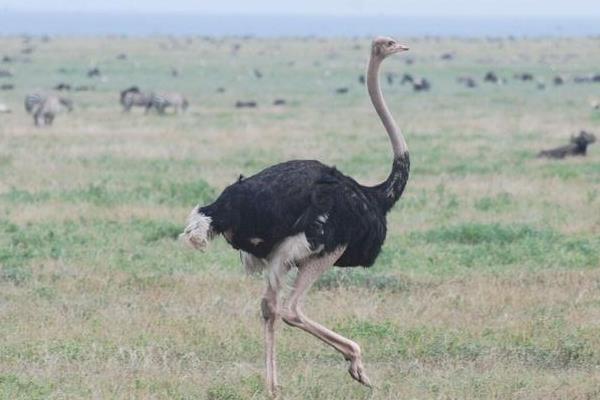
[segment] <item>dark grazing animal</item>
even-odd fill
[[[429,82],[426,78],[422,78],[414,80],[413,79],[412,85],[413,83],[413,90],[416,92],[425,91],[429,91],[431,87],[430,83]]]
[[[91,78],[94,77],[99,77],[101,76],[101,72],[100,72],[99,68],[95,67],[87,71],[87,77]]]
[[[24,102],[24,106],[27,113],[29,114],[33,113],[34,109],[45,99],[46,95],[39,93],[30,93],[25,96]]]
[[[54,87],[54,90],[63,91],[69,91],[72,89],[71,85],[63,82],[61,82]]]
[[[406,83],[414,83],[414,78],[411,74],[405,73],[405,75],[404,73],[400,82],[400,84],[404,85]]]
[[[284,162],[268,168],[251,177],[240,179],[225,189],[215,202],[206,206],[198,206],[192,210],[182,237],[195,248],[203,249],[209,240],[221,234],[233,248],[240,250],[243,263],[248,271],[266,270],[268,276],[266,289],[261,304],[265,333],[267,391],[273,396],[277,387],[274,332],[275,321],[280,317],[288,324],[306,331],[328,344],[341,353],[350,363],[349,374],[360,383],[371,386],[363,365],[360,348],[358,344],[312,321],[302,311],[302,301],[308,290],[321,274],[334,265],[343,267],[370,266],[375,262],[386,236],[386,215],[403,193],[409,174],[409,155],[405,139],[394,121],[382,95],[379,79],[379,69],[386,56],[409,49],[391,38],[377,37],[372,43],[367,79],[367,88],[372,102],[389,136],[394,156],[391,172],[385,181],[375,186],[364,186],[333,168],[314,160],[299,160]],[[286,274],[293,266],[299,270],[289,298],[282,306],[279,302],[279,294]]]
[[[542,157],[562,159],[568,156],[585,156],[587,152],[587,146],[595,142],[596,138],[594,134],[581,130],[578,136],[571,136],[570,140],[570,144],[553,149],[541,151],[538,155],[538,157]]]
[[[493,71],[488,71],[484,77],[484,82],[497,83],[499,82],[499,78],[498,77]]]
[[[390,72],[385,75],[386,77],[386,79],[389,85],[393,85],[396,74],[391,72]]]
[[[151,102],[152,98],[152,93],[147,93],[141,92],[137,86],[132,86],[120,92],[120,102],[123,107],[123,112],[129,112],[132,107],[144,107],[145,110],[147,110],[148,106]]]
[[[257,102],[255,101],[244,101],[238,100],[237,102],[236,100],[235,107],[238,108],[256,108],[257,106]]]
[[[467,77],[461,77],[457,78],[457,82],[463,84],[468,88],[473,88],[477,87],[477,84],[473,77],[465,76]]]
[[[66,110],[70,112],[73,108],[73,104],[71,100],[66,98],[55,95],[46,95],[41,101],[41,102],[34,107],[33,112],[34,122],[36,126],[51,126],[56,115]]]
[[[165,114],[167,109],[172,108],[174,113],[178,114],[186,111],[189,105],[188,101],[182,94],[178,93],[152,93],[150,101],[146,106],[146,113],[153,108],[161,115]]]
[[[514,77],[515,79],[523,81],[533,81],[534,78],[532,74],[527,72],[525,73],[515,74]]]

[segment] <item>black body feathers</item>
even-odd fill
[[[362,186],[353,179],[315,160],[298,160],[285,162],[268,168],[251,177],[242,177],[235,183],[226,188],[215,202],[198,210],[211,218],[211,226],[215,233],[223,234],[232,246],[260,258],[266,258],[278,243],[287,237],[304,232],[312,250],[318,252],[329,252],[342,245],[347,245],[346,250],[335,264],[339,266],[371,266],[374,262],[386,237],[386,214],[402,194],[408,178],[410,162],[408,152],[394,160],[392,170],[385,182],[373,187]]]

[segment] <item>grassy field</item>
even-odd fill
[[[16,84],[14,91],[0,91],[0,102],[12,107],[12,114],[0,114],[0,399],[263,399],[263,348],[259,306],[263,280],[244,275],[238,255],[220,239],[204,254],[187,250],[176,239],[192,206],[208,202],[241,174],[250,175],[273,163],[293,158],[315,158],[335,166],[365,184],[384,180],[392,161],[387,138],[357,77],[364,69],[370,45],[367,40],[111,38],[42,40],[0,37],[0,54],[16,56],[17,62],[0,64],[15,75],[0,82]],[[302,331],[278,325],[279,367],[284,399],[600,399],[600,145],[591,146],[587,157],[557,161],[536,159],[538,150],[561,145],[582,128],[600,134],[600,113],[588,105],[600,95],[600,84],[574,84],[572,76],[600,72],[600,39],[489,40],[405,39],[412,51],[386,61],[384,71],[424,76],[432,82],[431,92],[415,93],[407,86],[383,84],[385,95],[409,142],[413,171],[405,194],[389,217],[389,235],[380,258],[372,269],[334,270],[319,281],[307,299],[307,314],[358,342],[363,349],[367,371],[376,388],[372,391],[350,380],[342,357]],[[95,91],[70,93],[76,110],[57,117],[53,127],[36,129],[21,105],[25,93],[59,84],[94,85]],[[192,106],[184,116],[163,116],[121,113],[117,92],[135,83],[145,89],[185,92]],[[546,90],[512,78],[514,73],[530,72],[546,82]],[[481,79],[489,69],[508,80],[505,85],[484,84]],[[471,75],[481,83],[473,90],[457,84],[457,76]],[[236,100],[257,100],[257,109],[234,109]],[[565,85],[555,87],[550,80],[559,73],[570,77]],[[86,70],[97,65],[104,77],[86,78]],[[275,98],[287,99],[286,106],[272,106]],[[19,54],[25,45],[35,48],[31,55]],[[334,93],[342,85],[350,89],[344,96]],[[439,58],[450,51],[453,61]]]

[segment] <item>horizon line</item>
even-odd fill
[[[497,14],[486,13],[476,14],[452,14],[422,13],[400,14],[344,12],[336,13],[308,12],[299,13],[291,12],[211,12],[196,10],[173,10],[165,11],[143,10],[67,10],[45,9],[32,10],[28,9],[0,8],[0,14],[5,13],[38,14],[86,14],[91,15],[95,14],[112,15],[132,15],[130,14],[147,15],[197,16],[234,17],[272,17],[276,16],[313,17],[325,17],[332,18],[341,17],[346,18],[350,17],[367,18],[377,17],[382,18],[464,18],[489,18],[500,19],[504,18],[517,19],[543,19],[547,18],[584,19],[600,19],[600,14],[511,14],[507,13]]]

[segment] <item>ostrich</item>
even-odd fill
[[[276,395],[278,384],[276,366],[274,324],[279,316],[289,325],[306,331],[339,351],[350,364],[348,373],[357,381],[367,386],[371,385],[364,368],[360,348],[358,344],[309,319],[303,312],[301,304],[308,290],[319,277],[334,265],[342,267],[371,266],[379,254],[386,235],[386,215],[400,197],[407,182],[409,171],[409,155],[406,142],[383,99],[379,78],[380,65],[387,56],[409,49],[390,37],[378,37],[373,40],[367,76],[367,87],[370,98],[388,134],[394,156],[391,172],[385,181],[375,186],[364,186],[333,168],[314,160],[293,160],[272,166],[251,177],[242,177],[224,190],[214,203],[203,207],[198,206],[192,210],[182,237],[189,245],[201,250],[217,235],[221,234],[233,248],[241,251],[241,259],[248,272],[266,271],[266,289],[260,303],[264,327],[267,390],[271,396]],[[287,301],[280,305],[279,294],[286,274],[294,266],[298,271]]]

